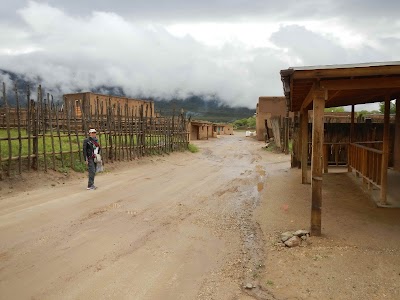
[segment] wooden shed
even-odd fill
[[[321,220],[323,169],[324,117],[324,108],[352,105],[349,148],[348,155],[348,170],[357,172],[368,183],[380,189],[380,204],[387,205],[387,188],[389,145],[390,138],[394,139],[394,169],[400,172],[400,106],[398,101],[400,94],[400,62],[391,62],[369,63],[362,64],[297,67],[281,70],[280,74],[289,111],[300,112],[300,128],[302,183],[307,183],[308,179],[307,173],[308,135],[308,111],[313,110],[312,135],[311,183],[312,194],[311,199],[311,234],[316,235],[321,235]],[[352,140],[354,133],[354,105],[384,101],[385,105],[383,141],[366,141],[358,142]],[[390,137],[389,124],[390,101],[396,99],[395,134]]]

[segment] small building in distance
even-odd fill
[[[207,139],[211,137],[213,137],[213,125],[211,122],[205,121],[200,121],[194,120],[189,123],[190,136],[190,140],[202,140]]]
[[[233,135],[233,127],[231,124],[217,123],[213,123],[206,121],[193,120],[189,124],[190,140],[201,140],[208,139],[213,137],[215,138],[219,135]]]
[[[64,100],[64,104],[70,106],[75,104],[75,111],[78,118],[82,115],[82,109],[87,115],[91,109],[91,114],[95,114],[96,106],[98,109],[98,113],[101,114],[101,109],[103,106],[103,114],[107,114],[105,110],[107,105],[116,106],[119,104],[122,110],[123,115],[126,104],[131,112],[133,108],[133,112],[135,116],[139,116],[141,107],[143,107],[143,115],[149,117],[155,117],[154,107],[154,103],[153,101],[137,99],[119,96],[100,94],[89,92],[83,92],[81,93],[64,94],[63,98]]]
[[[214,123],[213,126],[213,133],[217,135],[233,135],[233,126],[234,125],[230,124]]]

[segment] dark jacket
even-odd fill
[[[94,140],[91,137],[87,138],[83,141],[83,156],[85,161],[89,159],[93,159],[95,157],[94,150],[95,146],[100,148],[99,149],[98,154],[102,153],[101,152],[101,149],[99,143]]]

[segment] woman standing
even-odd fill
[[[84,159],[88,167],[88,183],[87,190],[94,190],[97,188],[94,184],[94,181],[96,170],[97,157],[100,156],[100,152],[101,150],[100,145],[96,136],[96,130],[92,128],[92,129],[89,130],[89,137],[84,140],[83,143],[83,153]]]

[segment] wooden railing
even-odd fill
[[[350,143],[349,148],[348,161],[349,169],[350,171],[355,170],[356,174],[363,177],[364,181],[369,185],[371,184],[375,186],[379,189],[381,189],[382,159],[383,155],[382,146],[382,142],[363,142],[361,143]]]

